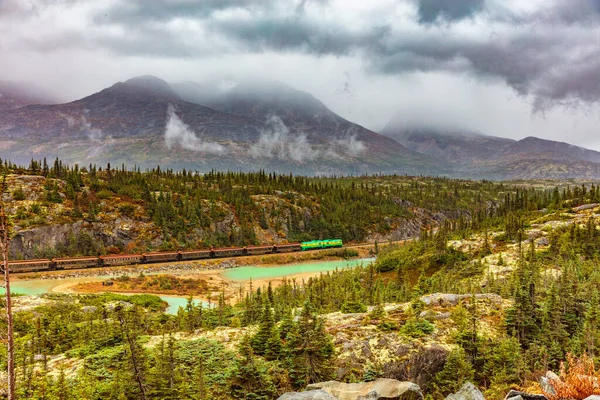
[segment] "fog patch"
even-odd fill
[[[340,148],[343,153],[346,153],[355,157],[358,156],[366,151],[366,147],[364,143],[356,138],[357,137],[353,135],[346,138],[336,140],[336,144],[338,148]]]
[[[86,108],[83,115],[74,116],[69,114],[59,113],[60,116],[66,120],[69,129],[71,129],[80,133],[85,133],[90,141],[95,144],[103,143],[112,139],[112,137],[104,135],[101,129],[93,127],[91,122],[87,118],[86,114],[90,112]]]
[[[284,123],[278,116],[269,116],[266,123],[267,127],[261,134],[258,142],[251,146],[250,153],[254,158],[269,158],[290,159],[299,162],[315,160],[321,152],[310,144],[305,134],[291,134],[288,127]]]
[[[165,142],[168,148],[171,148],[177,145],[188,150],[213,154],[221,154],[225,152],[225,147],[215,142],[206,142],[197,137],[195,133],[178,117],[173,106],[169,105],[168,109],[166,129],[165,130]]]
[[[347,131],[345,137],[333,140],[328,143],[320,144],[311,144],[307,135],[301,132],[291,132],[279,116],[272,115],[267,118],[266,125],[266,129],[262,132],[258,141],[250,149],[250,155],[255,158],[277,158],[283,160],[292,160],[298,162],[312,161],[320,157],[341,159],[345,156],[351,156],[355,157],[365,152],[367,148],[365,144],[356,137],[352,130]]]

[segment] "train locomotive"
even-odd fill
[[[240,247],[218,248],[199,250],[189,250],[173,252],[151,252],[140,254],[126,254],[108,255],[97,257],[74,257],[62,258],[21,260],[9,261],[10,272],[17,273],[50,271],[55,270],[64,270],[101,267],[121,266],[126,265],[181,261],[231,257],[250,255],[258,255],[293,252],[331,247],[339,247],[343,245],[341,239],[325,239],[327,240],[296,243]],[[308,243],[324,242],[319,247]]]

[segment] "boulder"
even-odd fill
[[[596,203],[591,203],[593,204],[587,204],[576,207],[573,208],[573,211],[577,212],[595,208],[600,204]]]
[[[330,381],[312,384],[307,386],[306,390],[323,390],[340,400],[375,400],[379,399],[392,400],[423,400],[423,395],[419,386],[410,382],[403,382],[393,379],[381,378],[371,382],[349,383],[344,383],[336,381]]]
[[[286,393],[279,397],[278,400],[339,400],[323,390],[311,390],[304,392],[294,392]]]
[[[600,395],[591,395],[584,399],[585,400],[600,400]]]
[[[485,400],[484,396],[478,388],[470,382],[466,382],[458,392],[447,396],[445,400]]]
[[[545,393],[552,396],[557,395],[554,387],[554,382],[560,381],[560,377],[551,371],[547,371],[545,376],[540,377],[539,383],[542,390]]]
[[[539,394],[531,394],[519,391],[514,390],[510,390],[508,394],[506,395],[505,400],[510,400],[508,399],[517,400],[548,400],[545,395]]]

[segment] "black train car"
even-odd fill
[[[239,256],[244,255],[244,249],[242,248],[237,248],[234,247],[230,248],[224,248],[214,249],[213,252],[213,256],[216,257],[226,257]]]
[[[214,255],[212,255],[212,250],[191,250],[187,251],[181,251],[179,252],[180,260],[188,260],[203,259],[210,258]]]
[[[302,250],[301,245],[300,243],[292,243],[288,244],[279,244],[274,246],[274,252],[278,253],[289,252],[301,251]]]
[[[74,269],[94,267],[99,267],[99,257],[80,257],[78,258],[55,258],[51,261],[55,264],[55,269]]]
[[[260,255],[264,254],[273,253],[273,246],[250,246],[244,248],[244,254],[247,255]]]
[[[53,264],[51,260],[47,259],[34,259],[30,260],[9,261],[8,263],[10,272],[17,273],[31,272],[44,271],[53,269]]]
[[[125,255],[118,255],[100,256],[100,262],[102,266],[113,266],[124,265],[137,264],[142,262],[143,256],[138,254],[129,254]]]
[[[152,252],[150,253],[145,253],[141,256],[143,256],[143,261],[146,263],[164,262],[177,261],[179,260],[179,252]]]

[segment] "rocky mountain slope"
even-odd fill
[[[447,130],[428,128],[403,128],[393,119],[381,132],[385,135],[391,137],[411,150],[445,160],[454,164],[456,168],[455,174],[471,178],[510,179],[554,178],[565,179],[572,178],[597,179],[600,175],[600,152],[591,150],[561,142],[529,137],[519,140],[489,136],[479,133],[456,130]]]
[[[345,120],[330,111],[320,102],[308,94],[280,85],[273,90],[268,85],[235,88],[226,96],[212,99],[208,106],[187,101],[203,88],[192,84],[174,85],[182,94],[178,93],[166,82],[149,75],[118,83],[97,93],[71,103],[52,105],[31,105],[7,110],[0,115],[0,157],[27,164],[31,158],[58,157],[69,163],[125,164],[145,167],[182,168],[204,171],[213,169],[248,170],[260,169],[311,174],[350,174],[384,172],[420,173],[424,171],[435,173],[440,172],[441,164],[430,157],[410,151],[393,140]]]
[[[4,81],[0,80],[0,111],[14,109],[28,105],[37,104],[51,104],[58,103],[58,100],[54,96],[40,88],[33,85],[20,82]]]

